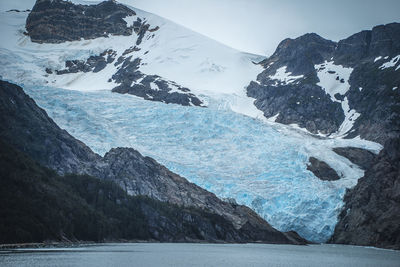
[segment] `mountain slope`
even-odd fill
[[[400,164],[400,138],[395,139],[391,139],[386,142],[385,147],[380,153],[377,159],[366,172],[355,187],[347,192],[344,199],[345,205],[339,217],[339,221],[335,228],[335,231],[330,241],[332,243],[338,243],[381,247],[385,248],[400,249]]]
[[[251,241],[261,240],[265,242],[292,243],[299,243],[292,238],[296,236],[292,233],[285,234],[276,230],[254,212],[247,207],[222,201],[213,194],[189,182],[185,179],[173,173],[152,159],[143,156],[132,148],[119,148],[113,149],[103,158],[93,152],[82,143],[71,136],[65,131],[60,129],[47,115],[43,110],[36,106],[33,100],[26,95],[21,88],[8,82],[0,81],[1,95],[0,118],[4,122],[0,127],[0,137],[6,142],[12,144],[18,149],[26,153],[33,158],[37,158],[41,164],[56,170],[60,175],[69,172],[92,175],[98,178],[113,181],[123,188],[129,195],[145,195],[158,200],[186,207],[192,207],[210,212],[220,216],[233,225],[236,230],[241,232],[242,238],[234,241],[243,240]],[[65,156],[65,160],[53,160],[51,154],[64,156],[64,151],[70,152]],[[80,162],[82,158],[82,165],[70,163]],[[28,125],[23,122],[34,122]],[[31,138],[33,133],[36,138]],[[70,148],[81,148],[75,150]]]
[[[265,70],[257,76],[257,81],[251,82],[247,89],[248,95],[257,99],[255,105],[264,112],[265,117],[273,117],[276,122],[288,124],[297,124],[313,133],[320,133],[327,136],[352,138],[357,136],[383,144],[386,140],[397,136],[400,130],[396,122],[399,118],[399,109],[400,97],[398,89],[400,85],[400,46],[400,23],[392,23],[378,26],[369,31],[362,31],[336,43],[325,39],[315,34],[307,34],[295,39],[286,39],[281,42],[273,55],[260,63]]]
[[[255,100],[246,96],[245,87],[250,79],[254,79],[261,69],[251,61],[258,61],[261,57],[240,52],[167,20],[146,12],[130,7],[131,11],[121,10],[116,14],[118,22],[122,15],[126,25],[118,31],[100,30],[108,26],[108,21],[100,18],[91,18],[89,11],[94,8],[100,9],[101,3],[92,8],[91,5],[80,5],[81,1],[68,2],[59,0],[43,0],[37,2],[30,13],[21,12],[17,14],[10,12],[5,14],[2,32],[16,32],[0,51],[6,61],[15,67],[15,73],[1,72],[0,75],[9,80],[39,84],[47,84],[55,87],[85,91],[105,89],[132,94],[150,100],[187,105],[206,106],[215,105],[254,117],[262,115],[251,103]],[[65,20],[75,16],[90,23],[93,19],[104,26],[92,30],[92,35],[87,35],[83,30],[67,33],[65,29],[70,29]],[[71,35],[57,41],[75,40],[78,35],[82,40],[54,44],[54,36],[49,36],[46,29],[51,29],[60,36]],[[101,11],[105,15],[114,16],[113,10],[118,9],[118,5],[110,0],[107,4],[115,7]],[[15,58],[22,57],[32,68],[28,71],[15,62]],[[40,43],[31,42],[31,34],[38,39]],[[133,30],[130,36],[118,35]],[[90,39],[99,35],[105,35],[105,37]],[[25,20],[28,16],[27,24],[25,30]],[[62,12],[67,7],[68,13]]]

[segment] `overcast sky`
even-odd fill
[[[271,55],[280,41],[288,37],[294,38],[309,32],[315,32],[325,38],[337,41],[364,29],[370,29],[376,25],[394,22],[400,22],[400,0],[117,0],[122,3],[127,3],[133,6],[162,16],[237,49],[247,52],[264,55]],[[0,10],[6,10],[10,8],[31,8],[36,0],[0,0]],[[100,0],[86,0],[98,2]]]
[[[248,52],[266,55],[272,54],[280,41],[288,37],[294,38],[308,32],[313,32],[317,33],[325,38],[337,41],[361,30],[371,28],[376,25],[394,22],[400,22],[400,0],[276,0],[119,0],[139,8],[160,15],[237,49]]]

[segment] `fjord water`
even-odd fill
[[[226,109],[190,107],[147,101],[128,95],[121,95],[107,91],[83,92],[47,87],[32,87],[24,85],[26,92],[35,99],[39,106],[43,107],[58,125],[86,144],[96,152],[102,155],[114,147],[133,147],[143,154],[152,157],[173,171],[221,197],[233,198],[240,203],[251,207],[275,227],[283,231],[295,230],[305,238],[318,242],[326,241],[332,233],[337,220],[337,216],[343,204],[342,200],[345,188],[354,185],[362,173],[356,166],[343,168],[349,175],[336,182],[321,181],[306,169],[310,149],[317,147],[319,153],[328,155],[339,169],[347,161],[322,146],[319,139],[301,135],[297,136],[280,128],[249,117],[238,114]]]
[[[304,246],[257,244],[181,244],[143,243],[131,243],[129,244],[113,244],[95,245],[73,248],[39,249],[22,249],[6,251],[0,251],[0,266],[6,267],[11,266],[48,267],[81,266],[89,267],[114,266],[172,266],[176,267],[199,266],[225,266],[236,267],[251,266],[281,266],[305,266],[309,267],[318,266],[364,267],[373,266],[400,266],[400,252],[373,248],[336,245],[316,245]]]

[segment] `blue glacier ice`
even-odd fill
[[[305,142],[306,138],[295,137],[270,124],[226,110],[182,106],[142,100],[133,96],[116,94],[108,91],[83,92],[46,87],[32,86],[25,85],[25,90],[60,126],[85,143],[98,153],[102,155],[113,147],[133,147],[145,155],[150,156],[182,176],[223,198],[235,198],[238,203],[248,205],[278,229],[283,231],[294,230],[307,239],[318,242],[326,241],[332,233],[337,220],[337,216],[343,204],[342,200],[346,185],[339,182],[321,181],[306,169],[309,142]]]

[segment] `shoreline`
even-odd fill
[[[97,246],[113,244],[131,244],[135,243],[140,244],[140,243],[159,244],[197,244],[220,245],[233,245],[248,244],[271,245],[277,245],[300,246],[316,246],[320,245],[335,246],[343,246],[364,248],[369,249],[384,250],[389,251],[400,252],[400,249],[390,248],[386,248],[370,246],[366,246],[347,244],[318,243],[313,243],[304,245],[284,244],[257,242],[234,243],[224,242],[213,242],[189,241],[171,242],[173,241],[166,242],[162,242],[155,240],[109,240],[103,242],[85,241],[81,241],[59,242],[54,241],[33,243],[26,243],[4,244],[0,244],[0,253],[6,251],[22,249],[30,249],[63,248],[76,248],[90,246]]]

